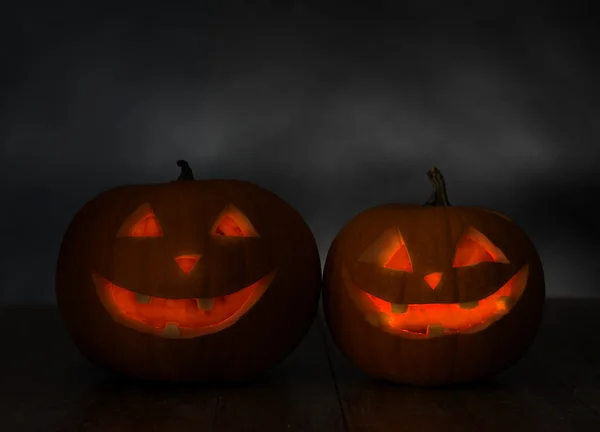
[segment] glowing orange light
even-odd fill
[[[471,228],[468,231],[459,242],[454,258],[453,267],[459,267],[472,266],[482,262],[493,262],[508,263],[508,261],[500,249],[495,246],[481,233]]]
[[[232,217],[228,216],[223,216],[220,220],[215,228],[214,234],[218,235],[231,236],[236,236],[243,237],[244,235],[243,231],[238,225]]]
[[[159,223],[154,213],[150,212],[138,220],[129,230],[128,236],[133,237],[158,237],[163,235],[163,233]]]
[[[434,272],[436,273],[431,273],[425,276],[424,277],[425,280],[432,289],[435,289],[439,283],[442,277],[443,273],[441,272]]]
[[[251,222],[248,219],[240,210],[229,204],[218,217],[216,222],[211,230],[211,234],[218,236],[231,237],[259,237]]]
[[[193,269],[197,263],[201,255],[182,255],[174,258],[174,259],[185,274],[189,274]]]
[[[376,297],[363,291],[346,278],[346,282],[351,284],[351,292],[357,304],[367,316],[378,315],[377,322],[381,324],[386,331],[397,334],[413,337],[428,337],[427,330],[430,325],[442,325],[444,334],[468,333],[482,330],[509,312],[520,297],[526,286],[528,278],[528,265],[522,268],[504,285],[491,295],[478,301],[476,307],[466,308],[457,303],[449,304],[408,304],[405,313],[393,313],[391,303]]]
[[[458,267],[474,265],[481,262],[491,262],[495,261],[494,257],[482,246],[474,240],[469,238],[465,238],[459,243],[453,265],[454,267]]]
[[[401,243],[396,251],[395,251],[384,265],[385,268],[402,271],[409,272],[413,271],[412,265],[408,251],[406,245],[403,243]]]
[[[92,275],[100,298],[105,307],[116,320],[137,330],[158,335],[162,334],[167,324],[172,323],[176,324],[181,332],[180,337],[195,337],[219,331],[232,325],[254,306],[267,289],[276,274],[276,269],[256,282],[234,293],[224,296],[214,297],[211,310],[204,310],[199,308],[197,298],[175,299],[162,298],[150,296],[148,302],[140,303],[136,293],[116,285],[96,274]]]

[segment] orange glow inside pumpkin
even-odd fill
[[[458,244],[454,258],[453,267],[459,267],[472,266],[482,262],[493,262],[508,263],[508,261],[500,249],[495,246],[481,233],[471,227],[461,239]]]
[[[385,231],[369,246],[365,250],[359,257],[359,261],[377,265],[386,268],[397,271],[412,272],[413,270],[410,254],[402,236],[398,228],[394,227]]]
[[[254,287],[250,286],[231,295],[214,298],[214,307],[210,310],[199,310],[196,299],[170,299],[155,297],[151,297],[148,304],[139,303],[134,292],[130,291],[109,283],[107,287],[111,299],[122,314],[130,318],[160,329],[164,328],[167,323],[174,322],[180,327],[195,328],[202,327],[221,322],[229,317],[242,307],[252,293]]]
[[[211,234],[216,236],[233,237],[260,237],[246,216],[238,209],[230,205],[219,215],[216,222],[211,230]]]
[[[234,236],[238,236],[243,237],[244,235],[243,231],[237,224],[233,218],[229,216],[223,216],[215,229],[215,234],[217,235]]]
[[[154,213],[151,211],[144,215],[136,222],[129,228],[128,237],[158,237],[163,235],[163,233],[159,223]]]
[[[218,331],[233,324],[253,306],[267,289],[275,275],[275,270],[256,282],[232,294],[212,298],[212,307],[208,310],[200,309],[198,299],[194,298],[174,299],[146,296],[150,299],[145,303],[138,301],[139,294],[121,287],[94,273],[94,279],[97,290],[102,301],[107,310],[118,320],[136,329],[160,335],[168,324],[176,324],[180,332],[180,337],[193,337]]]
[[[409,272],[413,271],[412,265],[408,251],[406,245],[402,242],[395,251],[385,263],[383,267],[395,270]]]
[[[191,274],[190,273],[196,265],[201,255],[193,254],[195,255],[182,255],[174,258],[177,263],[183,272],[187,275]]]
[[[409,304],[403,313],[394,313],[392,303],[369,294],[355,286],[352,292],[357,293],[357,302],[367,317],[377,316],[377,324],[383,326],[388,332],[419,337],[427,337],[430,326],[441,326],[444,334],[466,333],[478,331],[486,327],[510,311],[513,305],[517,302],[525,288],[528,278],[528,266],[526,265],[520,270],[504,285],[491,295],[479,301],[470,308],[466,308],[457,303],[451,304]]]
[[[441,272],[434,272],[436,273],[431,273],[425,276],[424,275],[424,279],[432,289],[435,289],[439,283],[442,277],[443,273]]]

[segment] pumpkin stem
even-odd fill
[[[183,160],[177,160],[177,166],[181,167],[181,172],[177,180],[181,180],[185,181],[189,180],[193,181],[194,179],[193,173],[187,161]]]
[[[438,168],[434,166],[427,173],[433,187],[432,193],[430,197],[424,205],[429,206],[451,206],[447,196],[447,191],[445,181],[443,176],[441,172]]]

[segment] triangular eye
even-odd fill
[[[157,237],[164,236],[159,222],[149,204],[143,204],[130,215],[125,221],[117,234],[117,237]]]
[[[360,256],[359,261],[375,264],[392,270],[408,272],[412,272],[413,270],[409,252],[402,236],[397,228],[391,228],[382,233],[377,240],[368,247]]]
[[[162,230],[158,221],[154,213],[148,213],[134,225],[131,229],[130,237],[158,237],[163,235]]]
[[[412,265],[408,251],[406,246],[403,242],[384,265],[384,267],[389,269],[407,272],[412,272],[413,270]]]
[[[500,249],[491,243],[491,241],[481,233],[473,228],[469,228],[459,241],[454,258],[453,267],[460,267],[473,266],[482,262],[487,262],[510,263]]]
[[[210,231],[211,235],[229,237],[260,237],[248,219],[240,210],[229,204],[221,213]]]

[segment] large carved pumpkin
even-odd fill
[[[321,277],[318,250],[310,229],[298,213],[274,194],[250,183],[232,180],[194,180],[188,164],[179,160],[182,171],[179,181],[162,184],[119,187],[103,193],[86,204],[77,214],[65,234],[59,256],[56,280],[57,302],[66,327],[79,350],[92,361],[126,374],[142,378],[173,380],[229,380],[249,377],[279,362],[299,343],[310,326],[317,310]]]
[[[398,382],[426,385],[435,385],[475,380],[505,369],[518,360],[533,340],[541,320],[545,294],[543,270],[537,252],[525,233],[505,216],[495,211],[472,207],[454,207],[448,202],[443,176],[434,168],[428,173],[434,185],[434,193],[425,206],[397,204],[384,205],[365,211],[348,222],[334,240],[327,257],[324,273],[324,311],[331,334],[338,347],[354,364],[370,375]]]

